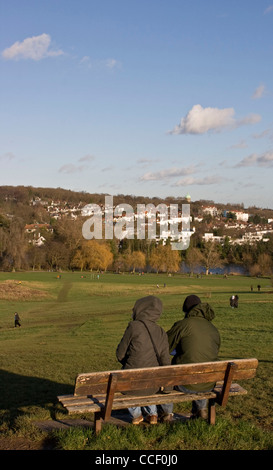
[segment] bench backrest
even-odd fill
[[[103,394],[107,392],[110,377],[115,377],[115,391],[119,392],[139,390],[143,390],[151,388],[191,384],[213,382],[225,380],[227,367],[230,363],[234,364],[234,369],[233,380],[240,380],[254,378],[258,364],[258,360],[254,358],[252,359],[239,359],[227,361],[222,361],[191,364],[176,365],[156,367],[140,369],[129,369],[112,371],[85,373],[79,374],[76,379],[74,395],[88,395]]]

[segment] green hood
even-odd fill
[[[185,318],[196,317],[202,317],[209,321],[211,321],[214,319],[215,315],[213,310],[209,304],[207,303],[200,303],[194,307],[187,313],[185,314]]]
[[[161,314],[163,310],[163,306],[161,300],[154,296],[148,296],[137,300],[134,306],[133,311],[133,320],[149,320],[155,322],[159,319]]]

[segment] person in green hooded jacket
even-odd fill
[[[221,341],[219,332],[212,322],[215,316],[214,311],[208,303],[202,303],[199,297],[195,295],[189,295],[185,300],[183,305],[184,319],[177,321],[167,333],[169,344],[170,352],[173,356],[172,364],[182,364],[206,362],[217,361]],[[209,391],[213,389],[215,383],[209,383],[205,384],[196,384],[178,385],[176,389],[185,393]],[[192,404],[192,413],[193,417],[198,417],[207,418],[208,410],[208,400],[195,400]]]

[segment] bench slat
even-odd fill
[[[180,392],[174,391],[168,394],[160,394],[145,396],[130,396],[117,393],[114,400],[112,409],[116,410],[136,406],[142,406],[144,402],[146,404],[144,405],[182,402],[205,398],[209,399],[212,398],[216,398],[222,389],[222,384],[218,383],[213,392],[205,392],[197,394],[187,394]],[[67,395],[65,396],[59,396],[58,399],[68,411],[70,414],[88,412],[92,412],[94,413],[100,411],[104,406],[106,395],[99,395],[92,397],[86,397],[82,396],[80,397],[73,395]],[[242,388],[238,383],[232,383],[230,390],[230,395],[232,396],[248,394],[246,390]]]
[[[121,401],[114,400],[112,408],[114,410],[118,410],[128,408],[128,407],[143,406],[143,402],[147,406],[153,404],[170,403],[188,401],[196,399],[196,394],[186,394],[188,395],[180,394],[181,395],[176,394],[171,397],[149,396],[143,400],[143,397],[129,397],[125,398]],[[92,404],[84,403],[79,403],[77,404],[70,404],[66,406],[67,410],[71,413],[75,413],[90,412],[100,411],[101,409],[97,404],[91,403]],[[216,394],[212,392],[208,392],[200,397],[205,398],[215,398]]]
[[[110,373],[117,375],[117,390],[121,391],[151,388],[151,384],[156,387],[171,385],[200,383],[215,382],[224,379],[227,364],[231,361],[220,361],[214,362],[194,364],[188,364],[140,369],[132,369],[82,374],[78,375],[75,386],[75,395],[85,395],[101,393],[106,393]],[[234,374],[234,379],[236,380],[253,378],[255,376],[258,363],[257,359],[232,360],[236,365],[237,369]]]

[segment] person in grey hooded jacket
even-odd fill
[[[154,367],[160,365],[170,365],[171,361],[168,340],[166,332],[156,323],[160,316],[163,310],[163,306],[161,300],[154,296],[148,296],[137,300],[133,309],[132,320],[128,325],[116,351],[117,360],[122,364],[123,369],[128,369]],[[152,424],[157,423],[157,408],[155,404],[144,408],[148,416],[148,421]],[[132,424],[139,424],[143,419],[140,406],[133,408],[129,408],[129,412],[133,419]],[[159,390],[153,387],[151,382],[151,389],[141,390],[137,391],[138,395],[154,394]],[[165,416],[171,415],[172,405],[161,405]],[[157,352],[155,351],[153,343],[154,342]],[[151,340],[152,335],[153,341]]]

